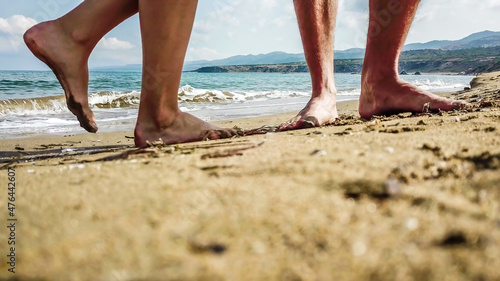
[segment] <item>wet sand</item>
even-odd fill
[[[473,81],[471,90],[449,94],[456,98],[468,100],[474,107],[468,112],[446,112],[418,115],[407,113],[365,121],[358,118],[356,101],[339,105],[342,116],[335,125],[297,131],[246,136],[231,139],[137,149],[133,148],[132,132],[32,138],[0,141],[0,186],[7,187],[8,168],[15,169],[16,195],[16,275],[8,272],[7,227],[0,232],[0,279],[25,280],[500,280],[500,267],[500,72],[481,75]],[[280,123],[288,118],[289,114],[217,123],[223,126],[238,126],[245,129]],[[5,224],[8,214],[6,187],[0,197],[0,216]]]

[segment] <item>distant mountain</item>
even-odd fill
[[[500,71],[500,45],[493,47],[482,47],[466,49],[452,50],[432,49],[404,51],[400,57],[399,66],[400,71],[408,73],[426,72],[430,73],[434,72],[472,74],[483,72]],[[308,68],[305,62],[295,62],[297,63],[277,64],[251,65],[208,66],[197,69],[193,72],[208,73],[247,72],[281,73],[300,72],[308,72]],[[335,72],[340,73],[360,73],[362,69],[363,59],[341,59],[334,61],[335,68]]]
[[[304,54],[292,54],[284,52],[272,52],[267,54],[251,55],[241,55],[233,56],[228,58],[209,61],[205,60],[195,61],[191,61],[185,62],[184,67],[184,71],[188,71],[197,69],[202,67],[211,66],[243,65],[272,64],[278,64],[289,63],[294,62],[305,61]]]
[[[500,32],[497,32],[486,30],[485,31],[474,33],[460,40],[457,41],[462,42],[469,42],[484,38],[497,35],[497,36],[500,35]]]
[[[435,40],[425,43],[414,43],[406,45],[403,47],[403,51],[417,50],[430,49],[441,49],[453,43],[455,41],[447,40]]]
[[[416,43],[404,45],[403,51],[412,50],[435,49],[452,50],[465,49],[481,47],[492,47],[500,45],[500,32],[486,31],[475,33],[459,40],[436,40],[425,43]]]
[[[209,60],[188,61],[184,63],[183,71],[191,71],[205,67],[220,66],[243,65],[285,64],[305,61],[304,53],[295,54],[283,52],[272,52],[267,54],[249,55],[239,55],[217,60],[207,61]],[[425,43],[416,43],[405,45],[403,51],[418,50],[424,50],[428,49],[433,50],[454,50],[500,46],[500,32],[488,31],[482,31],[468,36],[459,40],[436,40]],[[340,51],[335,51],[335,60],[356,59],[363,59],[365,50],[361,48],[353,48]],[[94,70],[109,71],[141,71],[141,65],[137,64],[132,65],[94,68]]]
[[[349,49],[340,51],[335,51],[334,55],[335,59],[357,59],[364,58],[365,50],[366,49],[360,48],[353,48]]]
[[[495,35],[482,38],[467,42],[456,42],[444,47],[443,49],[447,50],[451,50],[468,49],[482,47],[482,48],[499,46],[500,44],[500,33],[499,35]]]
[[[304,53],[294,54],[283,52],[271,52],[273,53],[254,55],[242,55],[234,56],[224,59],[215,60],[209,61],[205,60],[185,62],[183,71],[190,71],[204,67],[215,66],[245,65],[277,64],[284,64],[305,61]],[[335,51],[335,59],[355,59],[364,57],[365,50],[360,48],[354,48],[342,51]]]

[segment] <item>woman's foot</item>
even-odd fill
[[[138,147],[144,147],[148,146],[148,142],[152,143],[153,142],[160,141],[166,144],[174,144],[198,141],[210,139],[211,140],[215,139],[228,138],[232,137],[236,135],[236,131],[231,129],[223,129],[208,123],[192,115],[178,111],[172,121],[163,124],[156,122],[150,122],[142,121],[137,123],[135,130],[135,145]]]
[[[93,113],[89,107],[88,102],[88,68],[87,64],[89,53],[88,49],[81,43],[74,39],[73,34],[67,34],[64,30],[59,22],[56,20],[41,23],[36,25],[28,30],[24,35],[24,41],[33,54],[48,66],[53,71],[60,83],[65,93],[68,108],[79,120],[81,127],[90,132],[95,132],[98,130]]]

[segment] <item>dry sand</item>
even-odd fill
[[[8,228],[0,230],[0,279],[23,280],[500,280],[500,72],[478,76],[468,91],[452,94],[456,98],[469,100],[474,106],[472,111],[414,115],[409,113],[363,121],[357,117],[355,102],[342,103],[340,109],[345,115],[335,125],[312,129],[137,150],[132,145],[131,132],[0,141],[1,172],[0,219],[7,225],[7,167],[16,169],[16,274],[8,273]],[[278,123],[290,117],[283,115],[218,123],[222,125],[249,128]]]

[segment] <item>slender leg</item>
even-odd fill
[[[58,79],[65,93],[68,107],[72,113],[76,115],[82,127],[91,132],[96,132],[98,128],[93,114],[88,105],[88,58],[95,46],[104,35],[117,25],[134,14],[138,12],[138,0],[86,0],[73,10],[62,17],[53,21],[44,22],[36,25],[27,31],[24,36],[25,42],[34,55],[50,67]]]
[[[234,134],[232,130],[223,130],[186,113],[181,112],[178,107],[177,97],[184,59],[193,25],[197,4],[197,0],[173,0],[163,1],[139,0],[139,13],[143,46],[143,72],[141,98],[138,118],[135,131],[135,144],[140,147],[146,146],[148,142],[161,141],[168,144],[196,141],[206,138],[213,139],[232,136]]]
[[[398,60],[412,22],[418,7],[420,0],[369,0],[370,14],[367,45],[363,67],[361,84],[362,88],[359,106],[359,112],[362,117],[368,119],[376,115],[409,111],[414,112],[422,112],[427,105],[431,110],[448,110],[467,107],[465,103],[444,98],[422,90],[400,79],[398,73]]]
[[[337,0],[294,0],[295,8],[306,59],[309,69],[312,81],[312,97],[306,106],[293,118],[280,126],[280,130],[289,130],[320,126],[334,121],[338,116],[336,105],[336,91],[334,79],[334,31],[337,12]]]

